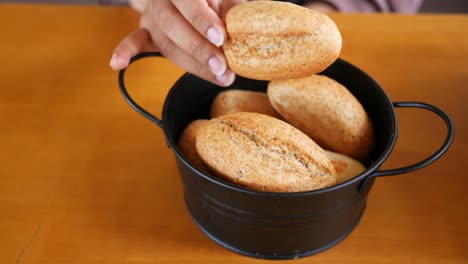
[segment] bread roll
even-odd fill
[[[224,91],[218,94],[214,100],[211,107],[211,118],[214,118],[231,113],[240,112],[254,112],[263,114],[271,116],[276,118],[281,119],[281,116],[274,110],[269,101],[267,94],[262,92],[256,92],[252,91],[240,90],[232,89],[234,90],[230,90]]]
[[[366,161],[373,150],[375,139],[373,126],[370,119],[362,106],[356,98],[343,86],[334,80],[325,76],[317,75],[313,75],[308,77],[297,79],[270,81],[267,92],[270,101],[272,105],[283,118],[294,126],[300,129],[322,147],[329,150],[347,155],[361,161]]]
[[[343,154],[333,152],[325,150],[326,153],[333,165],[335,169],[336,173],[336,184],[338,184],[348,180],[362,173],[366,168],[358,161],[354,159]]]
[[[293,78],[299,78],[323,71],[337,59],[341,50],[342,41],[340,33],[334,22],[327,15],[291,3],[271,1],[256,1],[239,4],[227,11],[226,20],[227,38],[223,47],[226,58],[230,68],[238,75],[259,80],[267,80]]]
[[[229,181],[254,190],[274,192],[296,192],[313,190],[323,188],[334,184],[336,180],[333,166],[324,151],[308,137],[299,130],[280,120],[261,114],[255,113],[241,112],[226,115],[212,119],[206,125],[201,128],[196,141],[197,150],[209,170]]]
[[[201,171],[208,172],[208,171],[203,162],[200,156],[196,150],[196,138],[200,128],[208,123],[208,120],[202,119],[198,119],[200,120],[195,120],[190,123],[184,130],[179,139],[178,146],[181,151],[191,163]]]

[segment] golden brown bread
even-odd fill
[[[338,184],[348,180],[362,173],[366,168],[358,161],[346,155],[330,151],[325,150],[325,152],[334,166],[336,173],[336,184]]]
[[[254,190],[276,192],[298,192],[318,189],[333,185],[336,181],[334,168],[324,151],[302,132],[283,121],[258,113],[239,112],[212,119],[200,129],[196,142],[197,150],[209,170],[229,181]]]
[[[374,130],[371,121],[363,107],[355,97],[343,86],[337,82],[325,76],[317,75],[313,75],[308,77],[297,79],[270,81],[267,91],[271,104],[284,119],[308,135],[318,144],[325,149],[344,154],[362,161],[366,160],[373,150],[375,139]]]
[[[208,123],[208,120],[203,119],[199,119],[191,122],[184,130],[179,139],[178,146],[181,151],[192,164],[196,167],[202,171],[209,172],[203,163],[203,162],[200,156],[196,150],[196,138],[200,128]]]
[[[260,92],[233,89],[224,91],[218,94],[214,100],[211,107],[211,118],[215,118],[224,115],[237,112],[254,112],[263,114],[271,116],[280,119],[282,119],[280,115],[274,110],[269,101],[268,97],[266,93]]]
[[[226,18],[227,37],[223,49],[230,68],[238,75],[254,79],[263,80],[294,78],[299,78],[323,71],[337,59],[341,50],[342,41],[340,33],[334,22],[327,15],[291,3],[271,1],[255,1],[240,4],[235,6],[228,11]]]

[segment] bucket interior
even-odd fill
[[[190,74],[185,74],[174,86],[169,93],[164,106],[163,117],[166,135],[170,146],[175,149],[180,136],[184,128],[192,121],[196,119],[209,119],[211,104],[217,94],[228,89],[236,89],[266,92],[268,82],[255,80],[244,78],[238,76],[233,84],[227,88],[223,88],[210,83]],[[381,87],[366,74],[352,65],[344,61],[339,59],[325,71],[321,73],[337,81],[346,87],[358,100],[363,105],[374,125],[376,137],[376,146],[373,153],[368,161],[363,164],[367,167],[379,167],[391,150],[396,139],[396,123],[393,105]]]

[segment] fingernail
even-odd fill
[[[113,53],[110,61],[109,64],[112,67],[110,68],[117,69],[118,63],[118,59],[117,54]]]
[[[216,77],[217,81],[223,86],[227,86],[231,85],[234,81],[235,77],[235,75],[232,71],[228,70],[226,70],[224,74]]]
[[[227,67],[225,63],[220,60],[220,59],[216,57],[212,57],[208,60],[208,64],[213,74],[217,75],[215,76],[220,76],[224,73],[225,73]]]
[[[224,37],[222,33],[218,28],[214,27],[210,27],[207,32],[207,36],[209,41],[218,47],[222,46],[224,42]]]

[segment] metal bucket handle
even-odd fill
[[[421,108],[432,112],[439,116],[445,123],[447,127],[447,133],[446,138],[444,142],[440,148],[431,155],[423,160],[411,165],[406,166],[394,169],[382,170],[377,171],[372,174],[366,178],[360,188],[361,192],[366,191],[370,185],[371,180],[377,177],[389,176],[393,176],[411,172],[420,169],[429,165],[437,160],[447,151],[451,144],[453,140],[454,136],[454,127],[452,122],[446,113],[434,106],[426,103],[418,102],[393,102],[394,107]]]
[[[152,114],[147,111],[135,102],[132,98],[128,93],[124,82],[124,76],[127,69],[128,68],[123,68],[125,69],[120,70],[118,79],[119,87],[121,91],[123,96],[127,102],[132,108],[145,117],[160,127],[163,128],[163,121]],[[147,57],[163,57],[162,53],[156,52],[144,52],[146,53],[141,53],[131,58],[129,65],[134,62],[140,59]]]

